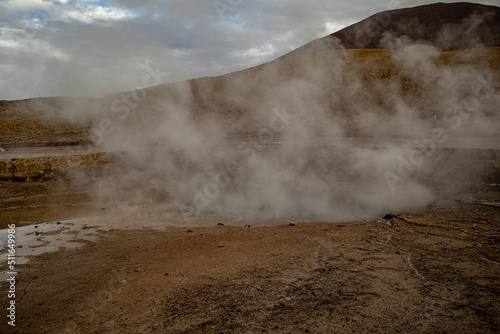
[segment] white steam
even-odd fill
[[[116,103],[116,96],[107,99],[102,116],[96,122],[95,134],[104,149],[119,156],[109,176],[92,189],[92,196],[101,203],[106,202],[120,209],[154,207],[179,211],[189,217],[207,213],[240,219],[260,219],[345,220],[380,216],[390,211],[419,208],[432,201],[435,192],[421,181],[452,175],[458,154],[449,159],[442,149],[453,149],[468,141],[481,140],[489,144],[497,141],[500,130],[498,71],[489,65],[487,53],[499,51],[477,49],[463,52],[450,61],[442,61],[447,57],[431,46],[408,40],[392,40],[386,36],[386,44],[399,51],[321,50],[291,54],[266,65],[221,77],[200,79],[145,89],[123,104]],[[465,162],[461,180],[474,180]],[[440,38],[448,38],[444,30]]]

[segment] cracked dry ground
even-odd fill
[[[87,242],[84,247],[38,256],[19,268],[21,272],[17,285],[19,292],[17,325],[14,331],[0,326],[0,332],[35,333],[351,333],[496,333],[500,327],[499,286],[500,263],[499,240],[500,210],[496,204],[488,205],[464,201],[442,201],[417,212],[395,213],[385,221],[338,223],[304,223],[267,227],[168,227],[161,231],[145,229],[102,231],[98,242]],[[1,298],[5,306],[5,290]]]

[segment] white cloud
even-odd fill
[[[275,46],[273,44],[269,43],[264,43],[256,47],[254,47],[247,50],[241,53],[242,56],[247,56],[253,58],[259,58],[267,56],[273,54],[276,50]]]
[[[328,35],[336,32],[354,23],[356,23],[356,21],[329,21],[325,23],[325,35]]]
[[[47,6],[47,2],[42,0],[3,0],[0,4],[0,9],[7,10],[31,10],[39,8],[42,8]]]
[[[104,21],[118,21],[132,18],[139,15],[126,9],[105,5],[99,2],[86,0],[75,0],[71,1],[67,0],[5,0],[0,5],[0,9],[7,12],[24,12],[21,16],[28,20],[36,20],[36,14],[43,11],[49,20],[55,21],[59,20],[68,21],[72,20],[88,24],[96,22],[102,23]]]
[[[8,40],[0,39],[0,48],[19,48],[21,44],[16,41],[12,40]]]
[[[2,3],[0,3],[0,10],[13,12],[18,11],[22,11],[30,13],[37,11],[45,11],[48,13],[52,12],[58,8],[69,7],[70,0],[2,0]],[[73,4],[78,4],[82,2],[86,2],[86,0],[73,0]]]
[[[118,21],[132,18],[138,15],[130,11],[118,8],[103,7],[98,4],[92,3],[86,3],[80,8],[72,8],[72,10],[65,12],[63,17],[67,19],[72,19],[87,24],[91,24],[97,21]]]
[[[175,56],[175,57],[179,57],[179,58],[188,56],[190,55],[190,51],[186,49],[175,49],[171,51],[171,54]]]

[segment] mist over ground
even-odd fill
[[[410,210],[423,207],[435,199],[435,191],[423,182],[427,180],[477,182],[481,169],[464,154],[459,171],[455,173],[461,152],[453,150],[480,144],[483,149],[494,148],[498,140],[500,121],[497,110],[500,105],[497,49],[485,49],[476,44],[474,49],[444,53],[425,42],[385,38],[391,50],[342,50],[332,50],[317,43],[313,49],[285,56],[265,65],[220,77],[198,79],[127,93],[110,98],[93,132],[94,139],[107,151],[116,152],[122,164],[100,186],[91,189],[92,197],[122,209],[153,207],[160,211],[176,210],[188,217],[195,217],[201,213],[242,219],[271,220],[346,220],[378,217],[393,210]],[[454,39],[453,32],[461,30],[448,28],[441,33],[442,38]],[[461,185],[451,181],[446,187],[458,191]]]
[[[78,180],[97,204],[114,208],[118,211],[155,215],[178,213],[188,220],[196,220],[200,214],[237,220],[345,220],[380,217],[391,211],[419,209],[432,202],[439,193],[458,193],[465,185],[486,183],[484,160],[490,159],[488,150],[499,149],[500,64],[496,36],[498,7],[466,4],[438,4],[411,9],[383,12],[334,34],[314,41],[269,63],[225,75],[164,84],[171,79],[172,70],[149,60],[143,64],[143,76],[134,90],[107,95],[102,98],[51,98],[20,101],[14,109],[21,114],[32,109],[45,119],[67,122],[83,127],[90,127],[90,139],[99,150],[109,152],[114,157],[104,174],[91,182],[86,182],[87,174]],[[434,31],[434,21],[426,24],[427,12],[438,13],[447,23]],[[346,45],[361,47],[377,45],[376,49],[346,49]],[[448,5],[458,9],[479,8],[473,11],[447,11]]]

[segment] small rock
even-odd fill
[[[12,179],[13,182],[27,182],[28,178],[28,175],[26,173],[22,172],[15,172]]]
[[[296,226],[296,224],[294,223],[290,223],[287,225],[292,226]]]
[[[221,248],[225,246],[221,243],[219,243],[219,245],[217,247]]]
[[[12,161],[8,161],[5,168],[6,173],[14,173],[16,171],[16,167],[15,165]]]
[[[217,223],[217,226],[224,226],[224,224],[222,223]]]

